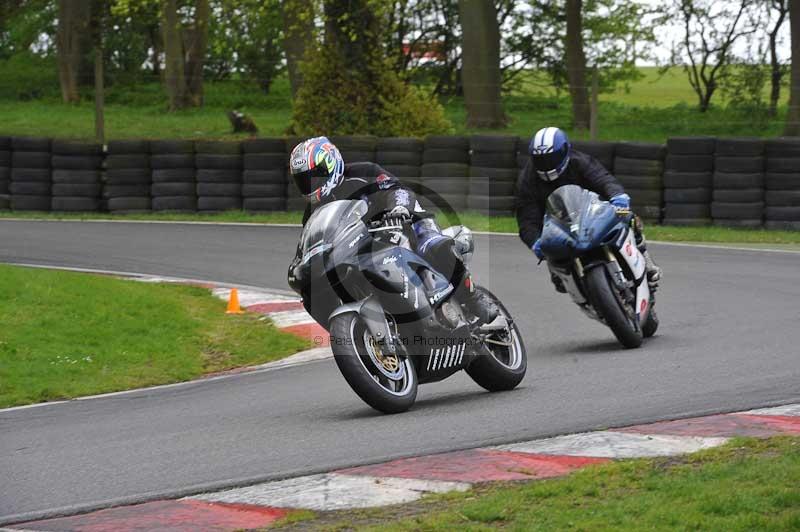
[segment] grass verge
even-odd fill
[[[779,136],[784,126],[787,107],[787,91],[783,91],[778,116],[770,117],[761,109],[735,109],[719,94],[708,111],[701,113],[697,108],[697,99],[682,68],[674,67],[665,72],[657,67],[641,67],[642,78],[599,97],[598,126],[600,140],[633,140],[659,142],[676,135],[756,136]],[[204,85],[204,108],[167,113],[166,93],[160,83],[142,83],[132,86],[113,84],[106,88],[106,133],[108,139],[137,138],[240,139],[247,135],[233,134],[225,112],[235,108],[247,113],[256,121],[262,136],[280,136],[286,133],[291,123],[292,105],[290,86],[286,76],[278,76],[267,95],[254,84],[240,80],[206,81]],[[573,138],[585,138],[588,132],[572,129],[571,105],[567,95],[555,91],[548,76],[540,72],[529,71],[520,74],[515,85],[504,93],[503,104],[509,120],[507,126],[499,129],[475,129],[467,126],[465,105],[461,97],[442,98],[446,116],[453,124],[453,133],[461,135],[481,133],[529,136],[542,127],[561,124]],[[53,77],[41,99],[27,101],[0,99],[0,135],[25,135],[90,140],[94,138],[93,97],[89,89],[80,104],[61,103],[57,80]],[[57,71],[53,66],[50,72],[55,77]]]
[[[285,224],[300,224],[303,214],[299,212],[279,212],[259,214],[250,214],[243,211],[231,211],[214,215],[156,213],[144,214],[116,215],[105,213],[56,213],[10,212],[0,212],[0,219],[63,220],[171,221],[233,223]],[[682,227],[648,224],[645,229],[648,239],[657,241],[744,244],[763,244],[800,245],[800,231],[788,231],[757,229],[739,229],[720,227]],[[453,216],[440,215],[439,219],[443,225],[463,224],[475,231],[486,231],[506,233],[517,233],[518,229],[516,219],[512,217],[490,217],[466,211]]]
[[[428,497],[417,504],[365,511],[318,515],[316,520],[295,523],[292,528],[335,530],[365,529],[370,530],[567,530],[799,530],[800,524],[800,437],[775,437],[768,439],[738,439],[720,448],[680,457],[622,461],[589,467],[564,478],[524,483],[484,485],[467,492]]]
[[[254,315],[225,315],[225,303],[202,288],[164,284],[148,284],[102,276],[0,265],[0,408],[188,380],[208,373],[276,360],[308,347],[307,342],[278,330],[268,321]]]

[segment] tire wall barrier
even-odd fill
[[[181,212],[217,212],[234,209],[258,212],[301,210],[306,206],[288,172],[288,155],[301,138],[257,138],[240,141],[111,141],[105,148],[96,144],[23,137],[0,137],[0,210],[75,212],[107,211],[118,213],[158,211]],[[674,137],[664,145],[647,143],[576,141],[573,148],[591,155],[608,168],[627,189],[634,209],[646,221],[677,225],[716,225],[800,230],[800,138],[753,139],[749,138]],[[487,215],[513,215],[518,174],[529,162],[527,137],[478,135],[470,136],[430,136],[423,139],[358,136],[331,137],[348,162],[376,162],[416,191],[425,207],[435,210],[475,211]]]
[[[10,196],[11,170],[11,139],[8,137],[0,137],[0,210],[6,210],[10,208]]]
[[[10,209],[18,211],[50,211],[52,194],[51,153],[52,143],[51,139],[12,137],[11,142],[11,178],[9,186],[10,198]]]

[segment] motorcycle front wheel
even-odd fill
[[[418,382],[416,372],[411,360],[396,353],[391,353],[372,336],[361,317],[354,313],[348,313],[334,317],[330,322],[331,346],[337,366],[352,389],[361,399],[373,408],[383,413],[390,414],[407,411],[414,404],[417,394]]]
[[[621,344],[627,348],[637,348],[642,344],[643,338],[642,331],[624,309],[620,296],[612,285],[605,267],[598,266],[587,271],[585,281],[590,301],[595,309],[603,318]]]

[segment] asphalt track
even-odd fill
[[[297,475],[386,459],[694,415],[800,401],[800,254],[663,245],[651,246],[667,275],[657,301],[663,329],[640,350],[621,350],[607,329],[586,319],[566,297],[554,292],[544,271],[514,236],[480,236],[473,269],[480,280],[498,294],[517,318],[528,346],[529,374],[518,390],[501,394],[486,394],[463,374],[439,384],[422,386],[416,407],[405,415],[378,416],[352,393],[330,360],[290,368],[102,398],[0,412],[0,523],[105,505]],[[1,221],[0,226],[0,261],[118,270],[185,277],[285,289],[285,273],[300,230],[293,228],[168,224],[34,222]]]

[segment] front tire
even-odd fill
[[[330,323],[332,341],[331,346],[336,363],[345,379],[356,394],[371,407],[383,413],[392,414],[407,411],[415,402],[418,386],[416,371],[410,359],[396,355],[384,355],[380,345],[374,340],[361,317],[354,313],[347,313],[333,318]]]
[[[642,330],[633,322],[623,308],[618,295],[612,285],[605,266],[598,266],[587,271],[585,280],[589,298],[594,308],[603,318],[621,344],[627,348],[637,348],[642,344],[643,338]]]
[[[651,299],[649,314],[642,326],[642,330],[644,338],[649,338],[653,336],[656,332],[659,326],[659,320],[656,311],[654,307],[654,303]]]
[[[489,341],[478,347],[480,353],[466,369],[467,374],[479,385],[490,392],[506,391],[515,388],[524,378],[527,368],[527,357],[525,347],[520,333],[510,314],[500,300],[489,291],[482,287],[475,288],[483,292],[486,296],[492,299],[500,311],[500,315],[506,319],[510,324],[507,330],[502,333],[496,333],[487,337]],[[492,342],[501,342],[511,344],[506,347]]]

